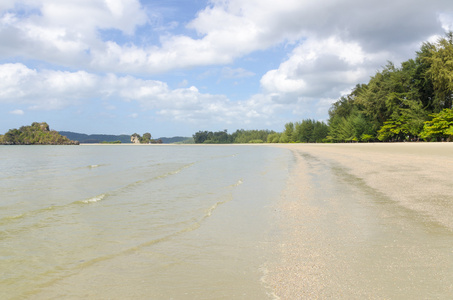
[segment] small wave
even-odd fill
[[[261,284],[264,286],[266,294],[271,298],[274,300],[281,300],[281,298],[277,295],[275,293],[272,288],[267,281],[269,275],[269,271],[267,266],[266,265],[262,265],[259,269],[262,275],[260,279]]]
[[[88,204],[91,203],[95,203],[104,199],[107,195],[105,194],[101,194],[99,195],[85,200],[79,201],[82,203]]]
[[[156,177],[151,178],[151,180],[160,179],[162,179],[168,177],[172,175],[174,175],[178,174],[185,169],[190,167],[194,165],[194,163],[190,163],[190,164],[185,165],[181,167],[180,168],[173,171],[168,172],[161,175],[156,176]]]
[[[205,216],[205,217],[209,217],[211,216],[213,211],[221,204],[222,204],[222,202],[218,202],[216,203],[208,209],[207,210]]]
[[[241,179],[240,179],[236,181],[236,183],[230,185],[223,188],[233,188],[239,186],[243,184],[243,180]]]
[[[17,221],[15,220],[20,220],[26,217],[27,215],[27,213],[23,213],[21,214],[10,216],[6,216],[1,219],[0,220],[0,225],[6,224],[10,222]]]
[[[20,214],[12,216],[7,216],[2,219],[9,220],[13,220],[23,218],[26,214],[27,213],[23,213],[21,214]]]
[[[222,205],[232,200],[232,196],[230,195],[228,195],[226,199],[222,200],[217,202],[205,211],[205,215],[203,216],[202,221],[207,218],[211,216],[214,211],[215,210],[221,205]]]

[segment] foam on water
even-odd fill
[[[95,203],[100,201],[104,199],[107,195],[108,194],[100,194],[100,195],[84,200],[80,201],[83,203],[87,203],[85,204],[91,203]]]

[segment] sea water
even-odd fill
[[[269,290],[262,281],[263,267],[271,258],[268,250],[276,234],[269,218],[273,205],[283,189],[292,157],[290,151],[266,146],[164,145],[84,145],[80,146],[0,146],[0,299],[55,299],[60,298],[133,299],[265,299],[270,297]]]

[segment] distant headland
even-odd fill
[[[155,143],[169,144],[174,143],[193,143],[193,139],[190,137],[183,137],[179,136],[173,137],[161,137],[157,139],[153,139],[149,133],[146,133],[141,136],[139,134],[135,133],[131,135],[124,134],[118,135],[96,134],[86,134],[67,131],[59,131],[60,134],[72,140],[78,141],[84,144],[123,144],[138,143],[142,144]]]
[[[150,133],[146,133],[141,136],[136,133],[129,135],[125,134],[119,135],[93,134],[86,134],[67,131],[60,131],[50,130],[49,125],[45,122],[35,122],[28,126],[23,126],[18,129],[11,129],[3,135],[0,135],[0,145],[79,145],[80,143],[87,144],[128,144],[132,143],[149,144],[191,143],[193,143],[193,139],[189,137],[163,137],[153,140]]]
[[[23,126],[18,129],[11,129],[6,133],[4,135],[0,135],[0,144],[3,145],[78,145],[80,142],[71,140],[65,136],[63,136],[55,130],[50,130],[49,125],[45,122],[39,123],[35,122],[28,126]]]

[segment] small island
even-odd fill
[[[156,140],[152,139],[152,137],[150,133],[144,133],[143,136],[138,135],[140,134],[135,133],[131,135],[131,143],[136,144],[161,144],[164,142],[160,139]]]
[[[54,130],[50,130],[48,124],[44,122],[41,123],[35,122],[30,126],[23,126],[18,129],[11,129],[6,133],[4,135],[0,135],[0,145],[78,145],[80,142],[71,140]]]

